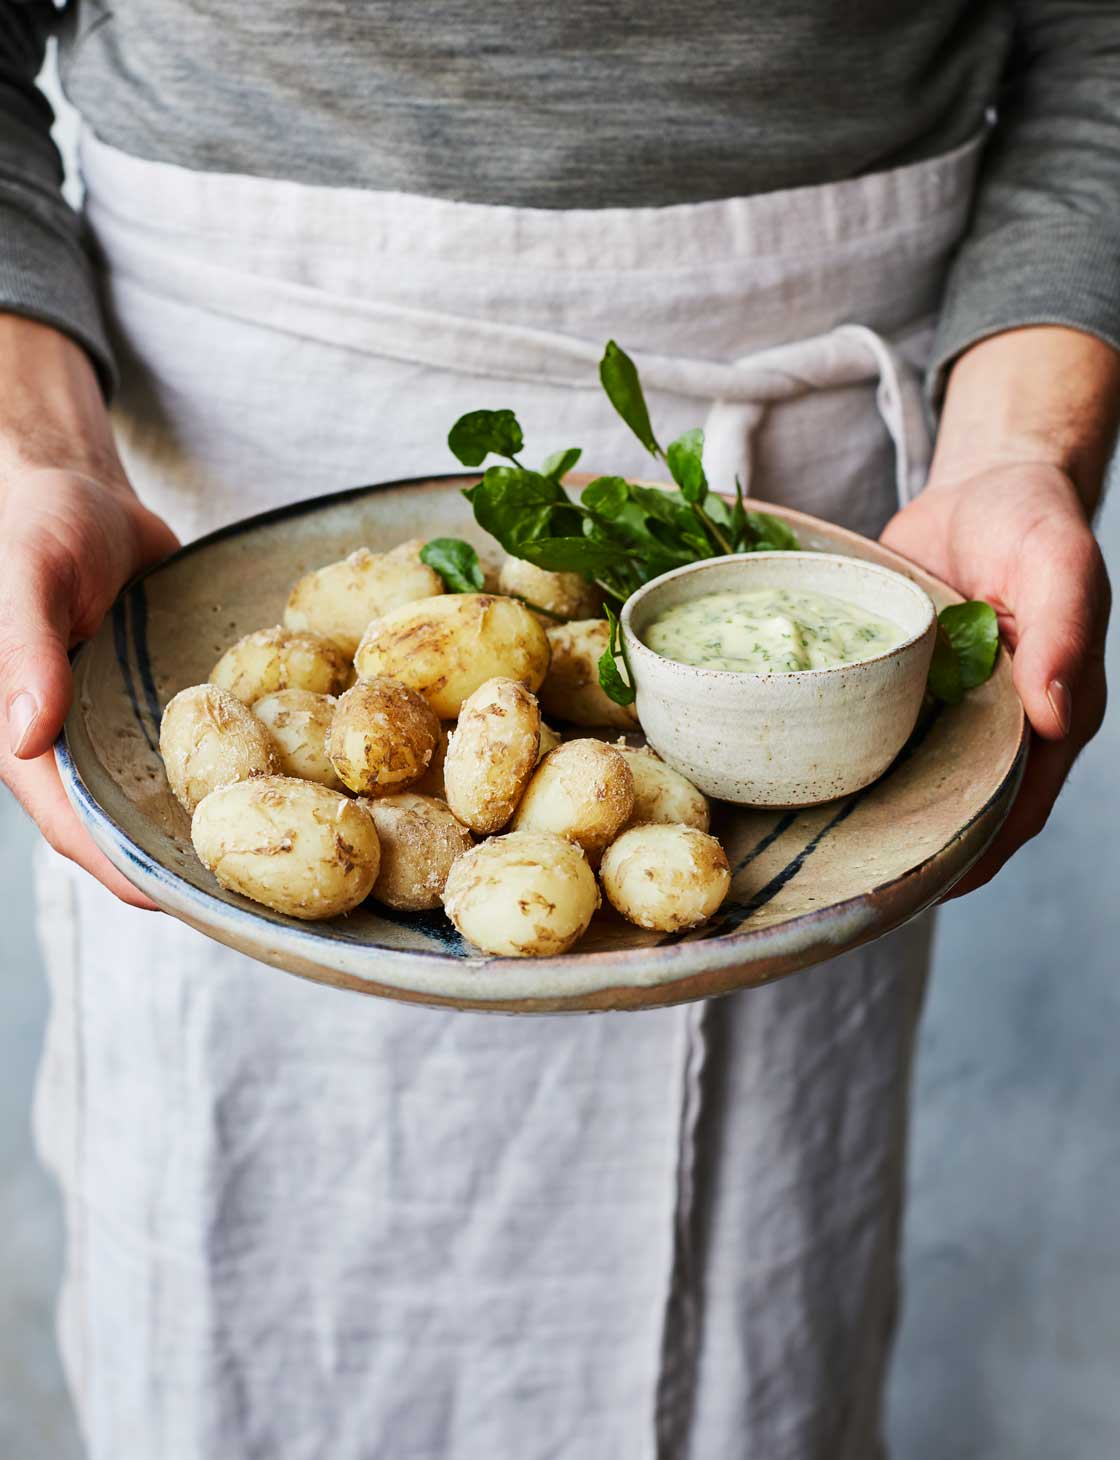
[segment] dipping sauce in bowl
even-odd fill
[[[645,632],[643,641],[658,654],[680,663],[717,670],[757,673],[788,673],[860,662],[891,649],[908,636],[899,625],[858,605],[826,594],[774,587],[710,592],[662,611]]]
[[[676,569],[642,586],[625,603],[620,617],[622,640],[636,693],[636,706],[643,732],[660,757],[708,794],[743,805],[786,807],[811,805],[856,791],[884,772],[906,742],[920,709],[937,626],[934,606],[924,590],[897,571],[863,559],[806,551],[774,551],[709,559]]]

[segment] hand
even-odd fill
[[[984,885],[1022,844],[1041,831],[1076,757],[1100,727],[1106,706],[1104,647],[1110,607],[1109,579],[1079,496],[1070,478],[1053,465],[1024,463],[983,469],[956,481],[933,481],[924,493],[891,520],[881,537],[884,544],[934,573],[970,598],[986,598],[997,611],[1003,640],[1013,652],[1013,679],[1034,733],[1024,781],[1009,816],[989,850],[953,890],[954,897]]]
[[[71,681],[67,650],[94,632],[119,590],[138,570],[174,550],[178,543],[170,529],[139,502],[126,482],[109,437],[99,393],[88,363],[77,346],[41,326],[15,321],[20,330],[40,331],[31,337],[33,351],[51,367],[31,432],[0,418],[0,532],[5,564],[0,579],[0,714],[0,774],[55,849],[86,869],[121,899],[138,907],[154,907],[105,858],[79,822],[64,793],[50,749],[70,705]],[[44,426],[53,413],[64,418],[65,436]],[[0,365],[3,359],[4,332],[11,322],[0,323]],[[62,382],[67,371],[78,373],[68,386]],[[16,386],[6,401],[21,394]]]

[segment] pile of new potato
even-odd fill
[[[395,910],[444,909],[464,937],[488,953],[515,956],[561,954],[581,938],[601,900],[595,870],[609,902],[625,917],[644,928],[676,932],[700,924],[721,904],[730,881],[724,849],[707,831],[710,811],[702,793],[650,752],[588,738],[562,741],[541,719],[541,711],[577,725],[634,729],[635,717],[602,694],[596,672],[608,630],[587,583],[576,574],[551,574],[510,558],[499,575],[497,594],[450,594],[420,556],[418,540],[378,556],[364,549],[302,578],[290,593],[282,625],[247,635],[221,656],[207,683],[182,690],[166,707],[159,743],[171,789],[192,818],[192,841],[200,859],[224,886],[288,915],[314,920],[348,912],[369,896]],[[545,623],[521,598],[572,621]]]

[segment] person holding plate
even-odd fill
[[[894,1317],[909,1070],[928,957],[928,919],[800,977],[723,1000],[622,1018],[500,1020],[353,999],[272,974],[151,910],[79,828],[49,753],[69,703],[68,649],[93,631],[126,580],[185,540],[245,514],[353,483],[441,470],[447,426],[468,408],[513,403],[540,453],[579,441],[591,468],[636,475],[649,465],[603,407],[591,361],[611,335],[633,352],[665,439],[706,419],[709,477],[870,533],[997,611],[1035,739],[1020,800],[968,888],[982,884],[1044,823],[1070,766],[1103,717],[1108,581],[1090,525],[1115,433],[1120,386],[1120,62],[1109,0],[941,0],[873,7],[765,0],[750,5],[438,0],[432,5],[164,0],[0,0],[0,756],[4,778],[54,848],[40,866],[40,918],[54,1001],[37,1102],[38,1138],[65,1195],[69,1238],[61,1325],[66,1366],[90,1457],[478,1460],[479,1455],[860,1460],[881,1454],[879,1406]],[[63,202],[49,107],[34,83],[50,35],[59,35],[63,85],[83,117],[81,213]]]

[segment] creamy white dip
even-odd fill
[[[728,590],[706,594],[663,611],[643,636],[649,648],[671,660],[704,668],[759,673],[783,673],[825,668],[871,659],[902,642],[906,635],[898,625],[856,605],[825,594],[768,588],[743,591]]]

